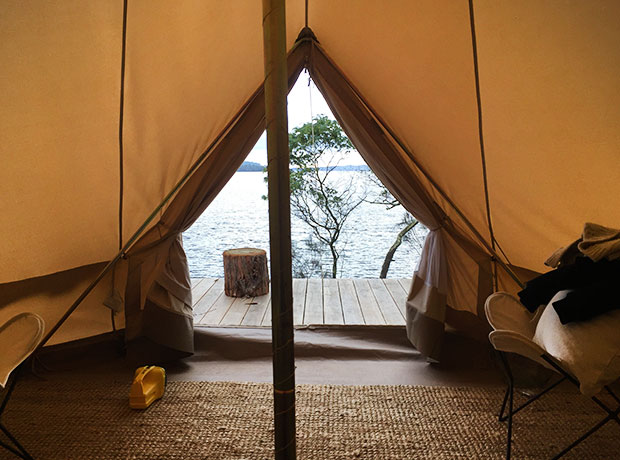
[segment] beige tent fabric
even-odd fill
[[[146,338],[159,345],[187,354],[193,352],[193,344],[191,284],[187,262],[181,241],[181,235],[203,212],[236,171],[264,131],[264,92],[261,86],[244,106],[244,110],[234,118],[234,122],[225,136],[212,151],[208,152],[204,161],[172,201],[163,215],[162,219],[139,240],[128,253],[129,264],[125,297],[126,325],[126,340],[130,343],[138,339]],[[288,58],[289,90],[294,85],[304,65],[307,43],[294,48]]]
[[[123,0],[42,2],[5,0],[0,17],[0,91],[3,109],[0,113],[0,196],[0,293],[13,292],[0,310],[0,316],[25,311],[34,304],[49,326],[97,274],[91,272],[95,264],[112,259],[120,247],[216,138],[262,82],[261,7],[255,0],[215,1],[185,1],[173,7],[162,0],[134,0],[128,1],[122,211],[119,223],[121,173],[119,134],[123,9]],[[579,234],[585,221],[618,229],[620,212],[616,197],[620,195],[620,94],[616,80],[620,69],[620,3],[614,0],[567,0],[563,2],[473,0],[491,217],[495,235],[514,270],[529,276],[544,269],[544,258]],[[447,217],[448,227],[441,219],[427,248],[442,247],[446,257],[427,266],[428,273],[448,271],[450,283],[433,294],[417,281],[429,304],[448,304],[444,319],[476,312],[490,272],[488,257],[474,256],[465,239],[477,247],[476,232],[490,242],[485,203],[468,1],[352,1],[308,0],[309,22],[326,53],[375,111],[390,142],[397,138],[446,194],[444,198],[415,167],[407,164],[402,179],[419,186],[408,199],[426,194]],[[109,310],[101,305],[114,283],[120,287],[128,277],[119,274],[97,290],[58,333],[64,339],[83,337],[109,328]],[[288,48],[304,23],[305,0],[288,0],[287,5]],[[514,291],[515,283],[498,270],[499,288]],[[451,199],[473,225],[471,231],[446,200]],[[160,248],[163,261],[174,244],[176,234]],[[49,285],[55,281],[57,290],[50,294]],[[164,217],[165,207],[152,225]]]
[[[69,307],[104,268],[105,264],[93,264],[41,277],[10,283],[0,284],[0,324],[21,312],[32,312],[42,317],[46,325],[46,332],[55,325]],[[49,345],[71,341],[112,331],[111,312],[102,303],[111,290],[113,280],[110,272],[95,288],[50,340]],[[124,318],[122,314],[115,314],[115,326],[120,329],[124,326]]]
[[[407,304],[407,332],[410,340],[422,353],[434,359],[440,358],[448,298],[455,308],[477,314],[477,309],[482,308],[484,298],[477,299],[481,285],[478,275],[478,264],[490,263],[490,258],[472,242],[467,239],[449,220],[418,178],[420,174],[412,160],[394,145],[362,100],[318,44],[313,43],[309,66],[310,73],[342,127],[373,171],[403,206],[429,228],[430,232],[426,239],[420,263],[414,276]],[[491,293],[490,283],[486,283],[485,297]]]
[[[2,109],[0,114],[0,213],[2,220],[0,227],[0,284],[48,274],[111,259],[118,249],[118,128],[119,72],[121,49],[122,2],[84,2],[80,0],[69,0],[60,2],[4,1],[0,7],[0,97]]]
[[[3,216],[0,234],[0,292],[19,291],[23,297],[11,299],[0,311],[0,317],[31,308],[33,304],[51,326],[95,276],[87,267],[113,258],[119,247],[119,109],[122,44],[123,0],[84,2],[77,0],[47,3],[9,0],[3,3],[0,18],[0,80],[3,109],[0,113],[0,194],[0,212]],[[261,2],[238,0],[234,2],[188,1],[173,7],[169,2],[130,0],[127,13],[127,53],[125,87],[123,242],[141,224],[252,94],[263,80]],[[114,280],[108,276],[51,340],[70,340],[111,330],[110,311],[102,303],[110,298],[112,280],[124,293],[122,273]],[[287,5],[288,43],[290,48],[303,24],[304,3],[295,1]],[[32,293],[49,292],[50,283],[55,283],[55,293],[38,297]],[[87,276],[65,276],[74,270]],[[28,293],[15,285],[30,285]],[[117,314],[117,325],[123,321]]]
[[[162,0],[132,0],[128,2],[126,50],[122,214],[123,236],[119,239],[119,221],[121,169],[119,154],[119,129],[123,15],[123,0],[41,2],[37,1],[3,0],[0,17],[0,91],[3,109],[0,113],[0,196],[0,212],[8,225],[0,225],[0,283],[22,280],[113,259],[119,248],[119,240],[125,243],[256,90],[263,80],[262,7],[256,0],[215,1],[189,0],[173,4]],[[287,5],[288,49],[292,46],[304,20],[304,2],[292,1]]]
[[[594,222],[614,228],[619,228],[618,185],[620,181],[620,96],[617,77],[620,72],[620,2],[609,0],[550,2],[535,1],[503,2],[485,0],[474,2],[478,34],[481,91],[483,104],[489,185],[495,235],[513,264],[537,271],[545,270],[543,263],[548,255],[580,234],[585,222]]]
[[[262,4],[254,0],[218,1],[195,0],[171,3],[163,0],[137,0],[128,3],[125,135],[125,181],[123,220],[123,241],[127,241],[150,213],[221,133],[262,82],[264,75],[263,55]],[[303,2],[290,2],[287,6],[288,33],[287,43],[290,50],[303,23]]]

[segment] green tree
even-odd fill
[[[289,143],[291,167],[291,206],[294,214],[308,225],[314,238],[328,249],[331,262],[331,268],[327,275],[336,278],[338,271],[338,263],[342,250],[339,240],[342,236],[345,223],[353,211],[365,200],[366,196],[356,184],[352,174],[348,182],[338,181],[334,178],[332,173],[344,156],[355,149],[350,141],[345,135],[337,122],[323,115],[319,115],[310,122],[293,129],[289,136]]]

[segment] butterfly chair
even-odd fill
[[[513,296],[502,292],[495,293],[486,300],[485,311],[488,321],[494,330],[489,335],[490,342],[498,352],[506,374],[508,383],[499,415],[500,422],[508,421],[506,458],[510,459],[513,416],[564,381],[568,381],[578,386],[582,394],[592,399],[607,415],[598,423],[552,458],[557,460],[612,419],[619,424],[620,400],[608,386],[620,377],[620,311],[609,312],[586,322],[562,325],[551,303],[565,297],[569,291],[560,291],[551,300],[548,305],[539,307],[533,315]],[[526,357],[560,374],[558,379],[517,407],[513,408],[514,380],[505,352],[512,352]],[[596,396],[604,390],[618,405],[614,410]]]
[[[0,403],[0,429],[6,437],[6,442],[0,439],[0,445],[20,458],[29,460],[33,458],[2,423],[2,416],[16,383],[21,365],[33,352],[42,339],[44,330],[44,322],[41,317],[33,313],[20,313],[10,319],[0,327],[0,384],[0,388],[4,388],[4,396]]]

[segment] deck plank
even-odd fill
[[[293,279],[293,301],[294,321],[294,325],[303,325],[304,312],[306,301],[306,297],[307,279]]]
[[[324,324],[323,305],[323,279],[309,278],[307,286],[305,309],[303,323],[304,325],[315,324]]]
[[[272,321],[272,305],[271,298],[266,309],[265,310],[263,317],[260,324],[262,326],[271,327]]]
[[[404,325],[405,321],[407,290],[411,281],[407,279],[311,279],[293,279],[293,318],[295,326],[310,325]],[[230,326],[271,327],[271,293],[253,298],[236,299],[224,295],[224,280],[211,278],[197,279],[192,280],[194,320],[195,325],[212,326]]]
[[[217,279],[211,278],[205,278],[192,285],[192,299],[193,305],[196,305],[200,300],[213,286],[216,283]]]
[[[384,281],[386,287],[390,293],[401,313],[405,318],[407,295],[408,297],[407,291],[405,290],[397,279],[385,279]]]
[[[344,319],[344,324],[349,325],[364,325],[365,323],[355,289],[352,279],[339,279],[339,288],[341,300]]]
[[[344,324],[344,320],[338,284],[339,280],[337,279],[327,279],[323,279],[323,297],[324,319],[324,324],[335,325],[340,325]]]
[[[406,323],[403,315],[399,309],[384,283],[383,279],[368,279],[369,285],[372,290],[376,300],[385,320],[387,325],[403,325]]]
[[[407,294],[408,293],[409,293],[411,286],[412,281],[411,279],[401,278],[402,279],[398,279],[398,281]]]
[[[353,282],[364,318],[366,325],[385,325],[386,323],[373,294],[367,279],[354,279]]]
[[[193,314],[195,321],[199,324],[203,324],[202,319],[204,316],[211,308],[220,295],[223,295],[224,287],[224,280],[220,279],[217,279],[212,286],[198,301],[194,303],[193,310]]]
[[[241,325],[246,326],[261,326],[262,321],[268,308],[270,304],[271,298],[271,291],[268,294],[261,296],[254,297],[251,301],[248,309],[246,314],[241,323]]]
[[[215,325],[219,325],[221,321],[234,301],[235,301],[235,297],[230,297],[225,295],[223,287],[224,283],[221,279],[222,290],[220,294],[212,305],[210,309],[206,312],[199,322],[200,324]]]
[[[224,326],[240,326],[249,308],[253,298],[244,297],[242,298],[235,298],[234,300],[220,321],[219,325]]]

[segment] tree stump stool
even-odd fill
[[[225,279],[225,295],[232,297],[252,297],[264,295],[269,292],[269,278],[267,264],[266,251],[261,249],[247,248],[239,248],[237,249],[230,249],[223,252],[224,271]]]

